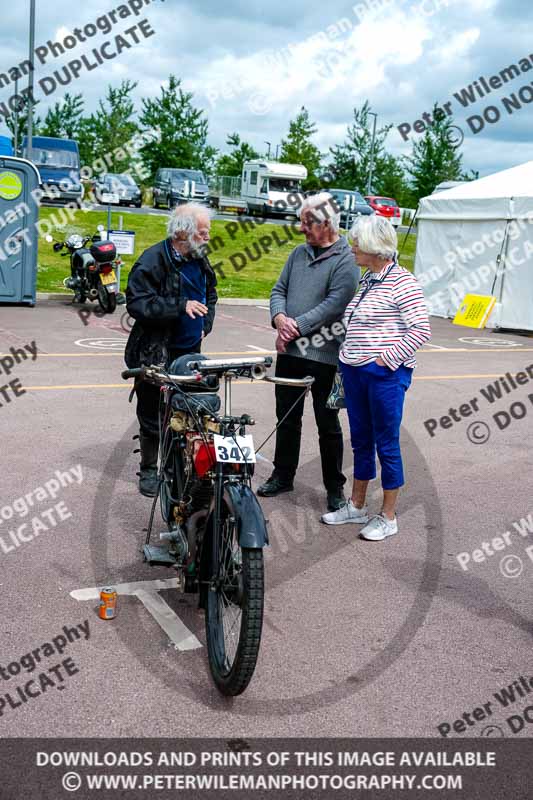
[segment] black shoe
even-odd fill
[[[328,512],[333,512],[338,510],[347,502],[342,491],[337,491],[333,492],[327,492],[327,508]]]
[[[139,474],[139,490],[142,495],[149,497],[155,497],[156,493],[157,493],[158,483],[157,469],[150,467],[141,468]]]
[[[264,483],[258,487],[257,492],[258,495],[264,497],[272,497],[285,492],[290,492],[294,490],[293,483],[282,480],[274,474]]]

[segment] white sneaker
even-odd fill
[[[360,532],[361,537],[367,540],[374,541],[380,541],[392,535],[397,534],[398,530],[397,518],[390,520],[383,515],[379,514],[374,516],[370,521]]]
[[[356,508],[351,499],[349,499],[336,511],[327,513],[321,516],[321,522],[331,525],[337,525],[349,523],[362,524],[368,522],[368,510],[366,505],[361,508]]]

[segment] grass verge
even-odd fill
[[[298,233],[296,224],[289,219],[281,226],[254,219],[242,225],[236,220],[212,221],[210,262],[217,268],[219,283],[218,289],[220,297],[267,299],[291,250],[305,238]],[[128,274],[136,259],[143,251],[166,236],[166,216],[135,214],[122,211],[113,211],[112,226],[118,229],[118,215],[123,216],[123,229],[135,231],[135,256],[121,256],[124,263],[121,280],[121,290],[125,289]],[[52,245],[41,238],[39,242],[37,289],[43,292],[64,292],[63,278],[69,275],[69,259],[53,252]],[[63,239],[73,232],[88,234],[96,232],[98,224],[107,225],[107,213],[105,209],[101,211],[78,211],[72,222],[60,225],[61,209],[41,208],[40,218],[48,221],[53,227],[52,234],[54,238]],[[416,241],[416,235],[410,234],[404,247],[401,247],[406,234],[399,234],[399,246],[402,251],[401,264],[412,271]]]

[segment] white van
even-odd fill
[[[306,166],[259,160],[244,162],[241,185],[241,197],[247,204],[249,213],[258,213],[264,216],[271,215],[296,215],[303,199],[301,183],[307,176]]]

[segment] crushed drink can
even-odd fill
[[[100,594],[99,617],[102,619],[113,619],[116,615],[117,597],[117,593],[113,588],[107,587],[101,590]]]

